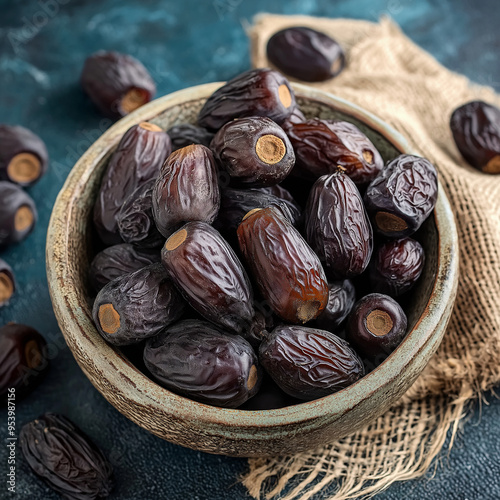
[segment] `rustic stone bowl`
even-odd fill
[[[102,174],[111,154],[125,131],[134,124],[148,120],[166,129],[181,122],[194,122],[203,102],[222,84],[214,83],[186,89],[158,99],[144,106],[115,124],[94,143],[75,165],[55,203],[48,232],[46,256],[49,286],[54,309],[62,332],[79,365],[93,384],[116,409],[143,428],[162,438],[177,444],[211,453],[238,456],[264,456],[276,454],[289,454],[313,448],[356,431],[388,409],[411,385],[428,362],[440,343],[451,313],[456,291],[458,271],[458,245],[454,218],[441,185],[435,213],[420,231],[420,239],[426,251],[427,258],[423,275],[409,305],[409,333],[400,346],[378,367],[351,386],[337,393],[321,399],[276,410],[250,411],[217,408],[189,400],[159,386],[133,365],[121,350],[106,343],[98,333],[92,321],[92,299],[87,278],[89,265],[95,253],[91,216]],[[354,105],[327,93],[298,84],[293,84],[299,103],[307,116],[318,116],[322,118],[342,118],[353,122],[369,136],[387,161],[402,152],[411,153],[403,137],[373,115]]]

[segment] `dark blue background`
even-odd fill
[[[17,275],[18,291],[10,306],[0,309],[0,324],[10,321],[24,322],[39,329],[51,345],[52,369],[40,389],[17,406],[18,426],[49,410],[65,413],[85,430],[103,449],[115,466],[117,484],[113,499],[238,499],[248,496],[236,479],[247,469],[247,460],[213,456],[181,448],[154,437],[121,416],[91,385],[79,369],[65,345],[52,312],[46,281],[44,252],[46,232],[52,205],[71,167],[81,154],[112,123],[99,115],[79,89],[78,78],[85,56],[99,49],[112,49],[132,54],[144,63],[157,83],[159,95],[206,82],[227,79],[249,67],[248,41],[243,28],[256,12],[270,9],[270,0],[160,1],[101,0],[97,2],[71,0],[15,1],[0,1],[0,122],[24,125],[40,135],[47,144],[51,158],[50,172],[30,192],[38,206],[40,217],[36,230],[26,241],[3,252],[1,256],[12,265]],[[438,2],[415,0],[373,0],[322,2],[314,0],[273,0],[271,10],[278,13],[361,18],[376,21],[383,13],[392,16],[409,36],[449,68],[463,73],[476,82],[490,85],[500,92],[500,8],[497,0],[446,0]],[[424,479],[394,485],[377,497],[385,500],[402,498],[472,500],[500,498],[500,401],[490,396],[481,409],[476,405],[449,455],[444,452]],[[19,456],[17,462],[17,498],[34,500],[59,498],[35,478]],[[5,482],[6,450],[2,443],[0,454],[0,498],[8,498]],[[0,435],[6,437],[6,414],[3,409],[0,413]]]

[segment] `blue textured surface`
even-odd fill
[[[40,135],[47,144],[51,158],[50,173],[29,191],[37,203],[40,219],[35,231],[26,241],[3,252],[1,256],[13,266],[18,280],[18,293],[10,305],[0,310],[0,324],[10,321],[24,322],[39,329],[49,342],[53,359],[51,371],[39,390],[17,406],[18,426],[49,410],[64,413],[84,429],[103,449],[115,466],[117,484],[113,499],[230,499],[249,498],[237,479],[247,468],[247,460],[213,456],[181,448],[154,437],[122,417],[91,385],[79,369],[65,345],[52,312],[46,281],[44,256],[45,236],[52,205],[70,169],[79,156],[112,123],[98,115],[78,86],[79,72],[86,56],[101,48],[118,50],[138,57],[148,68],[158,85],[158,96],[196,84],[229,78],[249,67],[248,43],[243,26],[258,11],[269,10],[270,0],[160,1],[102,0],[95,2],[75,0],[0,1],[0,122],[24,125]],[[500,31],[500,10],[497,0],[446,0],[439,2],[428,0],[372,0],[324,2],[313,0],[273,0],[271,10],[278,13],[361,18],[376,20],[383,14],[391,15],[409,36],[448,67],[463,73],[476,82],[491,85],[500,91]],[[489,405],[483,405],[481,415],[477,406],[449,454],[443,453],[434,472],[420,480],[395,484],[376,498],[387,500],[404,498],[469,500],[500,499],[500,400],[489,398]],[[47,499],[59,498],[33,476],[19,455],[17,461],[17,495],[9,495],[4,480],[0,481],[0,498]],[[3,479],[6,471],[6,449],[2,442],[0,453],[0,470]],[[0,437],[6,438],[6,411],[0,412]]]

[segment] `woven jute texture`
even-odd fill
[[[460,422],[468,413],[469,403],[500,383],[500,177],[481,173],[471,168],[461,157],[453,141],[449,127],[449,115],[459,105],[476,98],[500,106],[500,98],[489,88],[473,85],[467,79],[444,68],[432,57],[408,39],[393,22],[385,18],[379,24],[352,20],[281,16],[262,14],[257,17],[249,31],[252,47],[252,62],[255,67],[269,66],[265,49],[268,38],[277,31],[288,26],[307,26],[323,31],[339,41],[347,53],[347,68],[333,80],[313,85],[362,106],[380,117],[405,136],[415,151],[435,164],[455,214],[460,242],[460,278],[456,302],[450,323],[441,346],[417,381],[396,405],[375,421],[357,433],[313,451],[295,455],[250,460],[250,470],[242,480],[254,498],[302,499],[327,498],[338,500],[364,497],[379,492],[394,482],[415,478],[424,474],[444,446],[448,434],[453,441]]]

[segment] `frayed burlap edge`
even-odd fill
[[[331,491],[330,500],[351,499],[375,495],[395,482],[416,478],[426,474],[450,435],[450,448],[471,403],[500,382],[500,217],[500,176],[486,176],[469,167],[460,156],[453,142],[448,124],[450,114],[458,105],[473,99],[481,99],[500,106],[500,100],[490,88],[473,85],[464,77],[450,72],[412,42],[387,18],[376,24],[364,21],[323,19],[300,16],[280,16],[264,14],[256,17],[249,31],[252,47],[252,62],[255,67],[269,66],[265,53],[266,42],[274,32],[292,25],[310,26],[329,34],[338,40],[346,50],[348,63],[346,70],[334,80],[313,85],[360,105],[378,115],[406,137],[414,149],[437,165],[442,183],[455,214],[460,243],[460,259],[461,275],[454,312],[440,348],[416,382],[397,404],[375,421],[357,433],[313,451],[290,456],[249,459],[250,470],[241,480],[253,498],[312,499],[321,492],[321,498]]]

